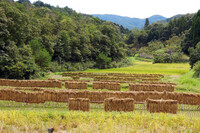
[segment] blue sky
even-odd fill
[[[200,0],[41,0],[42,2],[50,4],[56,6],[63,7],[67,6],[73,9],[78,12],[89,14],[113,14],[123,16],[145,18],[149,17],[153,15],[162,15],[166,17],[170,17],[174,15],[180,14],[193,13],[197,12],[200,8]],[[31,0],[29,1],[33,2],[36,0]]]

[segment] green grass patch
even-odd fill
[[[178,83],[177,89],[178,91],[182,91],[186,92],[184,91],[191,92],[196,92],[200,93],[200,78],[197,78],[193,77],[194,71],[190,70],[192,71],[190,71],[182,76],[181,76],[178,78],[174,80],[177,84]]]
[[[144,62],[152,62],[154,60],[152,59],[148,59],[136,56],[134,57],[126,57],[132,62],[139,62],[137,61]]]

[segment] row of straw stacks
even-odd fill
[[[4,79],[0,79],[0,86],[4,86],[19,87],[49,87],[53,88],[55,87],[62,88],[62,82],[58,81],[42,80],[12,80]]]
[[[134,81],[122,81],[110,80],[103,80],[101,81],[94,81],[97,82],[110,82],[115,83],[113,82],[118,83],[137,83]]]
[[[174,86],[178,84],[174,83],[170,83],[166,82],[154,82],[146,81],[142,81],[138,83],[143,84],[155,84],[162,85],[160,84],[167,85],[174,85]]]
[[[67,81],[66,83],[65,81],[65,88],[72,89],[88,89],[88,83],[84,82],[71,82]]]
[[[69,109],[69,110],[84,111],[89,111],[90,107],[90,100],[86,98],[70,98],[69,101],[68,105]]]
[[[164,76],[165,75],[157,74],[133,74],[119,73],[108,73],[108,76],[112,76],[125,77],[134,77],[139,78],[140,77],[153,78],[163,78]]]
[[[110,82],[93,82],[93,89],[102,89],[115,90],[119,91],[120,89],[120,83]]]
[[[131,82],[129,81],[135,82],[136,80],[136,78],[132,77],[124,77],[110,76],[96,76],[95,78],[94,76],[94,81],[107,81],[105,80],[114,81],[122,81],[122,82],[126,81],[127,83],[127,81]]]
[[[152,82],[159,82],[160,80],[160,78],[146,78],[140,77],[142,78],[138,78],[139,80]]]
[[[160,92],[166,91],[173,92],[175,88],[173,85],[169,85],[161,84],[162,85],[156,84],[129,84],[129,87],[130,91],[162,91]]]
[[[178,101],[176,100],[167,100],[159,99],[161,100],[148,99],[147,102],[147,110],[151,113],[161,113],[159,112],[167,113],[171,113],[176,114],[178,110]]]
[[[190,93],[176,92],[172,93],[174,92],[163,92],[165,93],[164,96],[165,94],[165,99],[170,99],[177,100],[179,104],[183,104],[194,105],[200,105],[200,94],[196,93]]]
[[[44,91],[45,89],[44,88],[34,87],[30,88],[24,87],[13,87],[12,89],[16,90],[29,91]]]
[[[118,73],[106,73],[108,74],[104,73],[96,73],[80,72],[66,72],[61,75],[64,77],[71,77],[75,76],[82,77],[86,77],[93,78],[97,76],[97,77],[100,76],[107,76],[122,77],[130,77],[134,78],[132,77],[139,78],[143,78],[141,77],[146,78],[163,78],[164,76],[165,75],[157,74],[134,74]]]
[[[46,101],[45,96],[46,95],[42,92],[31,92],[17,91],[13,89],[1,89],[0,92],[0,100],[6,100],[18,102],[31,103],[44,103]]]
[[[75,76],[82,77],[92,78],[96,76],[105,76],[108,74],[100,74],[94,73],[90,73],[86,72],[88,73],[82,72],[66,72],[61,75],[64,77],[71,77]]]
[[[127,112],[134,111],[134,99],[128,98],[118,99],[120,98],[108,98],[104,100],[104,110],[107,111],[122,111]]]
[[[57,81],[66,82],[84,82],[88,83],[92,81],[88,80],[77,80],[65,79],[60,79]]]
[[[151,92],[145,91],[147,92],[141,91],[129,91],[125,92],[119,91],[114,92],[110,91],[80,91],[60,90],[46,89],[43,91],[36,92],[31,92],[33,97],[31,98],[36,98],[36,101],[40,101],[38,98],[45,98],[41,100],[41,103],[45,102],[43,101],[60,102],[68,102],[69,98],[86,98],[90,99],[90,102],[95,103],[103,103],[105,99],[113,97],[118,98],[133,98],[137,104],[142,102],[145,103],[147,99],[162,99],[166,100],[168,99],[177,100],[179,104],[196,105],[200,105],[200,94],[196,93],[192,93],[172,92],[165,92],[149,91]],[[7,89],[0,89],[0,100],[7,100],[23,102],[29,101],[27,96],[29,92],[26,92],[13,89],[5,88]],[[23,99],[19,100],[21,99],[16,100],[17,98],[13,100],[14,97],[19,97]]]

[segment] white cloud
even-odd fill
[[[200,1],[198,0],[40,0],[46,3],[56,6],[57,4],[61,7],[63,7],[67,6],[77,11],[78,12],[89,14],[114,14],[124,16],[135,17],[144,18],[149,17],[156,14],[162,15],[166,17],[171,17],[171,16],[179,14],[194,13],[198,11],[200,3]],[[31,0],[32,3],[35,0]]]

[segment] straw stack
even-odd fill
[[[73,98],[70,98],[69,101],[68,105],[69,109],[69,110],[84,111],[89,111],[90,106],[89,102],[90,104],[90,100],[85,98],[75,98],[77,99]]]
[[[88,83],[86,82],[72,82],[69,81],[65,82],[65,88],[72,89],[88,89]]]
[[[129,112],[134,110],[134,99],[128,98],[121,99],[117,98],[108,98],[104,100],[104,110],[107,111],[120,111]]]
[[[158,100],[148,99],[147,102],[147,110],[151,113],[161,113],[159,112],[167,113],[171,113],[176,114],[178,110],[178,101],[176,100],[162,100],[164,99]]]
[[[172,83],[164,82],[155,82],[145,81],[141,81],[140,84],[155,84],[162,85],[160,84],[169,85],[178,85],[176,83]]]
[[[35,103],[39,104],[40,103],[44,103],[46,99],[45,100],[44,93],[42,92],[39,92],[35,93],[27,93],[27,96],[26,103]]]
[[[130,91],[161,91],[159,92],[166,91],[173,92],[175,88],[173,85],[169,85],[161,84],[162,85],[156,84],[129,84],[129,87]]]
[[[107,84],[104,82],[93,82],[93,89],[105,89],[107,87],[105,85]]]
[[[106,83],[105,86],[106,89],[111,90],[116,90],[120,91],[120,83],[113,83],[109,82],[111,83]]]

